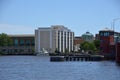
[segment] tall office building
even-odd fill
[[[36,30],[35,31],[35,51],[39,53],[39,51],[40,53],[42,49],[43,51],[43,49],[48,51],[49,52],[55,52],[55,50],[59,51],[60,52],[66,52],[66,50],[70,52],[71,51],[73,51],[73,44],[74,32],[73,32],[69,29],[65,27],[62,25],[52,25],[51,27],[47,27],[39,28]]]

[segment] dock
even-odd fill
[[[104,56],[100,55],[73,55],[75,56],[71,55],[73,56],[52,56],[50,57],[50,61],[102,61],[104,58]]]

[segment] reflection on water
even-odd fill
[[[110,61],[92,62],[84,62],[78,61],[74,62],[50,62],[48,57],[42,56],[44,57],[36,56],[0,56],[0,80],[120,80],[120,66],[117,66],[115,62]]]

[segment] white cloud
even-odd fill
[[[35,28],[34,27],[22,26],[14,25],[4,24],[0,24],[0,33],[13,34],[34,34]]]

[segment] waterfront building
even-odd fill
[[[114,31],[113,30],[106,28],[104,29],[99,31],[100,39],[100,48],[102,52],[103,53],[107,53],[105,54],[110,53],[110,45],[112,45],[113,44],[114,46]]]
[[[116,62],[119,63],[120,63],[120,42],[117,42],[116,47]]]
[[[77,52],[80,50],[80,44],[85,41],[82,39],[82,37],[77,36],[79,37],[74,37],[74,51]]]
[[[7,35],[12,39],[13,43],[11,46],[4,46],[0,47],[0,50],[5,54],[34,54],[34,45],[35,47],[34,39],[34,35],[32,34],[33,35],[29,34],[26,35],[27,34],[25,34],[23,35]]]
[[[100,48],[101,54],[107,57],[111,58],[115,58],[116,54],[116,47],[117,43],[120,39],[120,33],[118,32],[116,32],[110,29],[106,28],[104,29],[99,31],[100,41]]]
[[[73,51],[73,46],[74,32],[73,32],[69,29],[68,28],[63,26],[64,25],[53,25],[50,27],[41,27],[35,30],[35,52],[40,53],[42,49],[43,49],[49,52],[55,52],[57,50],[59,52],[63,52],[63,53],[67,51],[69,52]]]
[[[100,39],[100,50],[102,55],[109,57],[115,57],[115,49],[114,36],[114,31],[110,29],[106,28],[104,29],[99,31]]]
[[[84,41],[92,42],[94,39],[94,37],[92,33],[88,32],[87,32],[83,34],[82,37]]]

